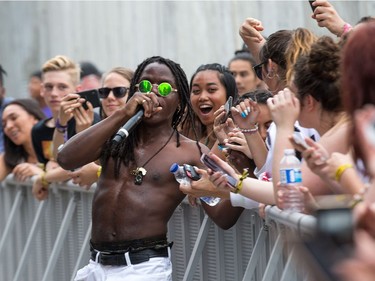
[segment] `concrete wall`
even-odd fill
[[[134,69],[144,59],[153,55],[161,55],[179,62],[189,77],[200,64],[216,62],[226,64],[232,56],[234,51],[242,46],[242,41],[237,31],[246,17],[254,17],[262,20],[266,29],[264,34],[268,35],[279,29],[293,29],[301,26],[311,28],[319,35],[329,34],[326,30],[319,28],[311,18],[311,10],[307,1],[249,1],[96,1],[48,1],[22,2],[16,1],[0,2],[0,63],[8,73],[5,83],[7,95],[17,97],[27,97],[26,87],[28,76],[34,70],[40,68],[44,61],[58,54],[64,54],[78,61],[89,60],[97,64],[100,69],[104,71],[116,66],[126,66]],[[344,19],[353,24],[362,16],[375,14],[375,1],[331,1]]]

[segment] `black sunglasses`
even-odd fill
[[[265,62],[262,62],[254,66],[253,68],[257,77],[261,80],[263,80],[262,73],[262,68],[263,64],[264,64],[268,61],[263,61]]]
[[[111,91],[116,98],[120,98],[124,97],[127,93],[129,89],[130,88],[124,87],[119,87],[111,88],[106,87],[102,88],[99,88],[98,90],[100,98],[104,99],[107,98]]]

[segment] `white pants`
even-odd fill
[[[95,261],[91,260],[88,265],[78,271],[74,280],[75,281],[120,281],[124,280],[129,281],[172,281],[172,265],[169,253],[169,257],[160,257],[150,258],[150,260],[139,264],[133,265],[131,263],[127,252],[125,255],[128,265],[126,266],[105,266],[100,264]]]

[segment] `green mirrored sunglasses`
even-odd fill
[[[143,93],[149,93],[152,91],[153,85],[157,85],[158,92],[160,96],[166,97],[167,96],[172,92],[177,90],[171,87],[173,86],[167,82],[163,82],[159,84],[153,84],[149,81],[147,80],[143,80],[138,84],[135,86],[138,87],[139,91]]]

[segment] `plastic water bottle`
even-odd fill
[[[174,174],[176,181],[180,183],[181,184],[190,186],[191,182],[191,180],[186,174],[184,168],[176,163],[174,163],[170,168],[170,172]],[[214,206],[219,203],[220,199],[219,197],[214,197],[206,196],[204,197],[200,197],[200,199],[210,206]]]
[[[295,155],[294,149],[284,149],[284,155],[280,163],[280,178],[281,188],[283,195],[283,206],[285,211],[296,212],[302,212],[304,208],[304,201],[303,194],[296,187],[301,185],[302,180],[301,171],[301,163]]]

